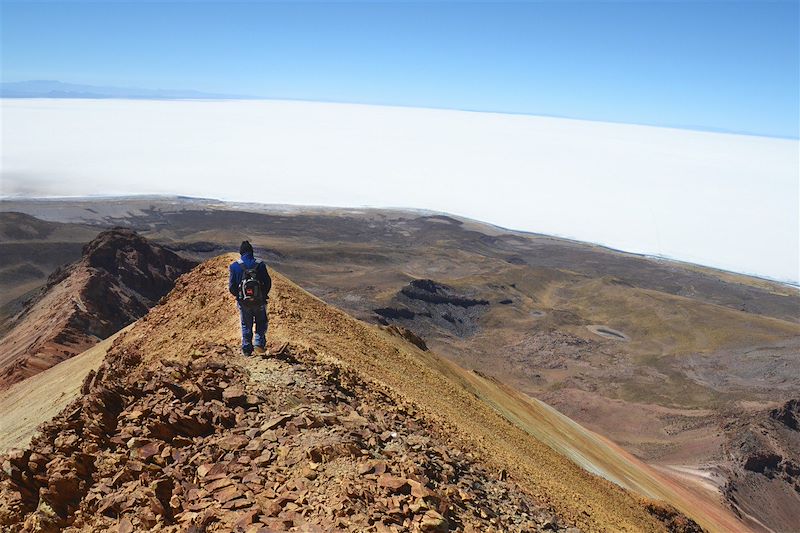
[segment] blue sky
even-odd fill
[[[2,2],[2,81],[49,79],[86,84],[188,89],[268,97],[448,108],[551,115],[608,121],[695,128],[795,138],[799,137],[800,1],[781,2],[482,2],[355,2],[351,3],[195,2]]]

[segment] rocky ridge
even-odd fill
[[[85,381],[82,397],[46,426],[27,451],[15,451],[4,461],[3,506],[0,520],[8,529],[22,526],[24,531],[88,530],[227,531],[301,530],[306,531],[450,531],[580,531],[563,525],[553,512],[536,503],[503,475],[492,475],[469,454],[449,444],[438,428],[418,419],[413,405],[399,404],[372,390],[352,374],[318,360],[313,352],[289,345],[271,349],[273,356],[263,360],[237,361],[226,346],[210,345],[193,351],[191,362],[164,361],[155,369],[137,367],[141,357],[134,352],[117,353]]]
[[[158,300],[169,292],[178,276],[189,270],[195,263],[179,256],[159,245],[150,242],[130,230],[115,229],[100,233],[95,239],[84,247],[79,261],[59,269],[50,275],[45,286],[26,303],[20,313],[12,319],[12,328],[0,341],[0,389],[22,380],[81,352],[144,315]]]
[[[800,399],[791,399],[779,407],[750,414],[738,414],[727,419],[722,426],[727,438],[724,448],[725,455],[729,460],[724,468],[727,480],[723,490],[723,496],[734,511],[745,520],[750,520],[754,517],[759,523],[776,531],[790,531],[796,527],[794,512],[800,505],[800,430],[797,425],[800,420]]]

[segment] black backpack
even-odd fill
[[[239,263],[243,271],[242,279],[239,285],[239,299],[245,307],[259,307],[265,303],[264,290],[261,283],[257,278],[257,268],[261,263],[257,262],[254,268],[246,268],[240,259]]]

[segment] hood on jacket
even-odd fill
[[[243,263],[246,268],[252,268],[256,266],[257,262],[255,258],[253,253],[249,252],[241,254],[241,259]]]

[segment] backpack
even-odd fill
[[[239,299],[244,306],[251,307],[258,307],[265,304],[264,289],[261,283],[257,278],[257,268],[261,263],[257,262],[254,268],[246,268],[241,260],[238,261],[243,271],[242,278],[239,287]]]

